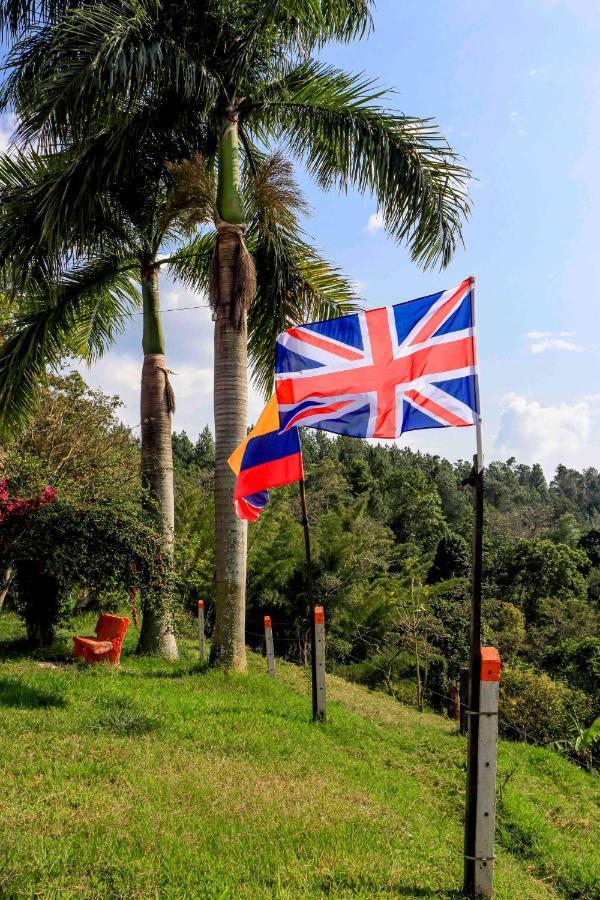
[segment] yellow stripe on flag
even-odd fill
[[[239,475],[244,454],[249,441],[256,437],[267,434],[274,431],[279,431],[280,425],[277,398],[274,394],[266,405],[255,426],[240,445],[233,451],[228,460],[228,464],[235,474]]]

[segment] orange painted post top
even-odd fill
[[[324,624],[325,620],[324,613],[324,608],[320,606],[316,606],[314,609],[314,618],[315,624]]]
[[[272,627],[271,622],[271,617],[265,614],[264,619],[264,627],[266,628],[270,628]]]
[[[197,602],[198,608],[204,608],[204,601],[201,599],[200,598]]]
[[[493,647],[481,647],[481,670],[480,681],[485,682],[498,682],[500,678],[501,662],[499,653],[497,649]]]

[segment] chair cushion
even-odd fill
[[[102,657],[109,654],[113,646],[111,641],[99,641],[95,639],[82,637],[74,637],[74,649],[75,655],[86,659]]]

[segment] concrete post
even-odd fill
[[[497,757],[500,660],[498,651],[492,647],[481,647],[481,666],[479,692],[479,743],[477,781],[476,830],[475,853],[475,897],[493,898],[493,875],[496,801],[496,765]]]
[[[266,653],[268,668],[268,675],[275,678],[275,665],[274,648],[271,619],[270,616],[264,616],[264,627],[265,637]]]
[[[314,651],[315,657],[313,665],[313,676],[314,680],[313,693],[314,702],[313,715],[313,721],[325,721],[326,717],[325,639],[325,626],[324,609],[320,606],[314,606]]]
[[[199,638],[199,658],[202,663],[205,659],[206,655],[205,652],[205,627],[204,604],[203,600],[199,599],[197,603],[198,626]]]

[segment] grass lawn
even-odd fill
[[[265,660],[250,654],[247,677],[200,670],[196,663],[193,642],[182,643],[182,662],[173,665],[133,656],[136,632],[130,629],[120,670],[60,663],[60,656],[69,654],[71,630],[61,631],[53,665],[29,658],[15,640],[23,632],[12,613],[0,613],[0,764],[2,777],[0,799],[0,897],[252,898],[343,897],[456,897],[461,883],[465,743],[451,723],[434,714],[420,714],[390,698],[330,677],[328,721],[324,726],[311,724],[308,673],[294,666],[277,662],[277,680],[267,678]],[[496,869],[496,898],[600,898],[600,782],[550,751],[502,742],[499,757],[500,813]],[[77,621],[77,633],[91,633],[94,617]]]

